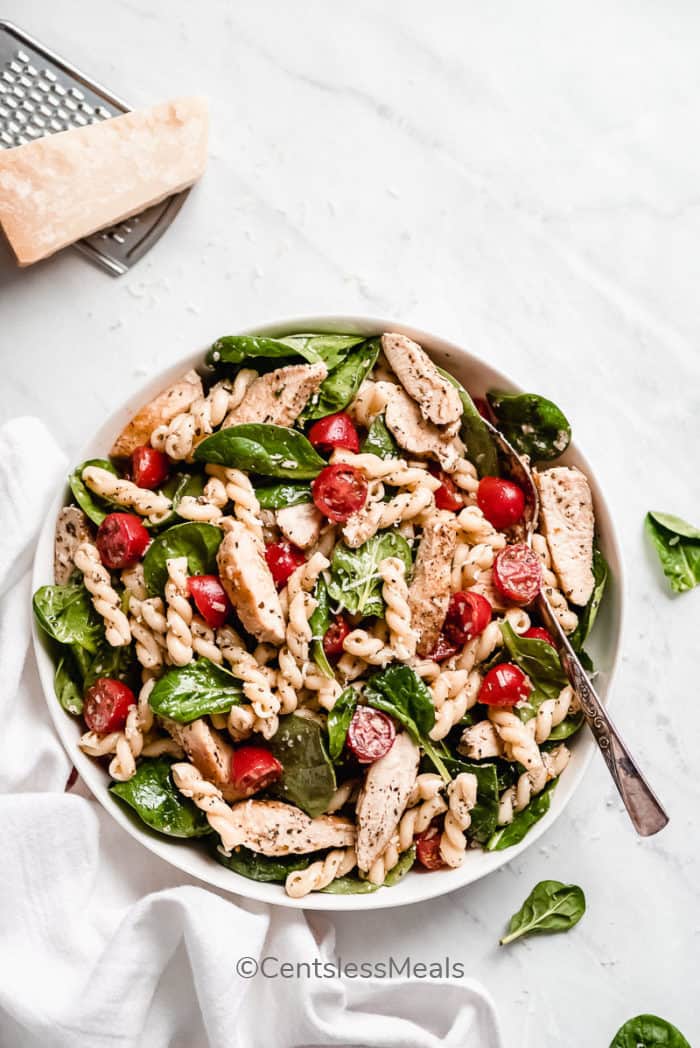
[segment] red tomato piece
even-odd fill
[[[516,524],[522,517],[525,507],[525,496],[521,488],[512,482],[502,478],[487,476],[480,481],[477,493],[477,503],[487,520],[498,530],[504,530]]]
[[[509,663],[502,663],[489,670],[484,677],[478,695],[478,701],[487,705],[496,706],[512,706],[518,702],[527,700],[532,690],[532,684],[524,672],[516,665]]]
[[[483,632],[491,619],[492,613],[492,607],[488,600],[480,594],[468,592],[459,592],[451,596],[446,618],[443,628],[443,632],[448,641],[461,647],[469,640]]]
[[[208,626],[213,629],[223,626],[232,611],[232,606],[224,588],[218,576],[214,575],[190,576],[187,582],[189,595],[194,599],[197,609]]]
[[[332,522],[344,524],[352,514],[360,510],[366,502],[368,491],[368,485],[363,472],[355,467],[339,463],[325,467],[312,482],[311,488],[313,500],[317,508]]]
[[[166,454],[147,445],[143,445],[136,448],[132,454],[132,472],[134,481],[140,488],[154,489],[160,486],[168,476],[170,465],[169,459]]]
[[[556,649],[556,645],[552,636],[544,627],[532,627],[521,635],[523,638],[530,639],[536,639],[549,644]]]
[[[490,421],[492,416],[488,402],[485,398],[477,397],[472,397],[472,400],[479,413],[485,420]]]
[[[137,515],[116,512],[107,515],[97,531],[96,544],[102,563],[110,570],[122,569],[133,565],[140,560],[150,542],[150,535]]]
[[[518,604],[527,605],[534,600],[540,589],[542,577],[541,563],[537,555],[526,544],[516,544],[504,547],[496,556],[493,568],[493,581],[499,591],[508,599]]]
[[[460,649],[460,645],[454,643],[448,639],[444,633],[441,633],[435,647],[428,657],[434,662],[441,663],[457,654]]]
[[[308,439],[315,448],[323,454],[329,454],[336,448],[343,448],[355,453],[359,451],[360,444],[358,433],[352,420],[347,412],[340,412],[321,419],[314,423],[308,432]]]
[[[441,484],[434,494],[436,507],[440,510],[447,510],[453,512],[457,512],[464,507],[464,503],[455,484],[448,475],[441,471],[438,474],[441,480]]]
[[[271,752],[263,747],[251,745],[240,747],[234,750],[231,760],[230,779],[235,788],[244,796],[249,796],[263,789],[280,778],[283,772],[283,766],[274,756]]]
[[[302,550],[285,540],[267,545],[265,551],[265,558],[276,586],[279,589],[283,587],[294,570],[305,562],[305,556]]]
[[[360,763],[372,763],[387,754],[392,747],[396,734],[395,726],[391,718],[382,712],[366,706],[360,706],[355,711],[349,726],[347,736],[347,745],[357,758]]]
[[[425,869],[432,870],[443,868],[445,864],[440,852],[441,833],[435,824],[431,824],[428,828],[415,838],[417,860]]]
[[[351,631],[350,625],[342,614],[335,616],[333,621],[326,631],[323,638],[323,648],[327,657],[331,658],[343,654],[343,643],[345,639]]]
[[[98,678],[85,694],[83,717],[89,730],[102,734],[120,731],[124,728],[130,706],[136,702],[135,696],[129,687],[120,680],[109,678]]]

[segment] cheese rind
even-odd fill
[[[205,170],[208,133],[208,106],[205,98],[191,97],[167,102],[88,126],[52,135],[0,153],[0,222],[20,265],[29,265],[86,236],[136,214],[191,185]]]

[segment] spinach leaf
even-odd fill
[[[73,653],[68,649],[64,649],[57,663],[54,678],[54,690],[61,706],[67,712],[74,715],[80,715],[83,709],[82,686],[82,680]]]
[[[649,511],[645,519],[645,530],[656,550],[664,573],[670,584],[672,590],[677,593],[688,591],[700,583],[700,531],[680,518],[668,514]]]
[[[222,531],[214,525],[204,523],[188,522],[172,526],[158,535],[149,546],[143,561],[145,584],[151,596],[162,595],[168,578],[167,559],[187,556],[189,574],[196,575],[217,573],[216,554],[222,538]]]
[[[241,685],[233,674],[202,656],[185,666],[172,668],[156,681],[150,696],[149,703],[154,712],[160,716],[167,717],[179,723],[187,724],[205,715],[228,712],[232,706],[239,704],[242,693]]]
[[[251,358],[285,358],[295,355],[301,356],[310,363],[317,363],[322,359],[310,343],[311,338],[301,339],[292,347],[288,341],[269,337],[241,335],[239,336],[223,336],[215,341],[206,355],[206,363],[211,366],[222,364],[239,364]]]
[[[381,595],[382,581],[379,572],[379,564],[385,557],[397,557],[404,563],[407,578],[412,570],[412,559],[411,550],[406,540],[397,531],[379,531],[357,549],[352,549],[343,543],[337,543],[332,556],[328,592],[331,599],[351,613],[366,617],[383,615],[384,603]]]
[[[301,480],[314,478],[328,464],[318,454],[304,435],[296,430],[282,426],[260,423],[246,423],[219,430],[200,443],[195,450],[194,457],[197,461],[209,462],[250,471],[266,476]]]
[[[511,659],[529,678],[534,688],[529,697],[529,705],[533,714],[545,699],[555,699],[568,682],[561,665],[557,651],[546,641],[518,636],[507,621],[503,621],[501,627],[505,646]]]
[[[457,379],[444,369],[438,368],[439,373],[457,389],[461,399],[463,410],[461,430],[461,435],[466,447],[466,457],[474,464],[480,477],[499,475],[499,465],[496,445],[486,424],[469,394]]]
[[[100,677],[114,678],[122,681],[131,687],[133,691],[137,692],[139,688],[140,668],[132,645],[113,647],[104,639],[83,671],[83,687],[85,691]]]
[[[358,702],[358,694],[356,689],[348,687],[340,694],[333,707],[328,713],[327,724],[329,743],[329,754],[332,761],[337,762],[343,751],[345,744],[348,729]]]
[[[390,459],[401,457],[397,443],[385,423],[384,414],[375,417],[371,423],[366,437],[361,447],[361,452],[374,454],[383,459]]]
[[[314,597],[316,601],[316,606],[309,619],[312,636],[312,653],[314,660],[321,671],[329,678],[334,677],[334,673],[323,648],[323,638],[330,624],[330,615],[327,586],[322,576],[318,580],[315,588]]]
[[[279,484],[255,486],[255,493],[262,509],[274,510],[311,502],[312,498],[310,484],[303,482],[290,482]]]
[[[321,890],[326,893],[333,894],[364,894],[372,892],[383,886],[392,887],[399,882],[412,867],[415,861],[416,851],[415,845],[413,845],[402,853],[396,865],[386,874],[383,885],[377,885],[368,880],[360,878],[352,874],[337,878]]]
[[[582,648],[592,629],[602,600],[608,577],[609,569],[604,556],[596,546],[593,551],[593,562],[592,567],[594,578],[594,588],[587,604],[580,614],[577,627],[569,637],[570,642],[577,652]]]
[[[186,496],[197,498],[203,494],[205,479],[201,474],[195,473],[179,472],[171,475],[158,491],[172,501],[172,509],[166,516],[153,523],[144,518],[144,526],[153,531],[160,531],[164,528],[170,526],[180,519],[177,509],[182,498]]]
[[[278,730],[269,743],[270,749],[283,766],[283,775],[273,790],[280,798],[298,806],[313,819],[325,812],[336,789],[336,780],[333,766],[324,748],[319,724],[303,716],[291,714],[280,718]]]
[[[529,831],[549,810],[551,799],[551,795],[556,785],[556,778],[520,812],[515,815],[513,821],[508,825],[498,828],[489,839],[485,846],[485,851],[501,851],[522,841]]]
[[[103,623],[93,606],[88,592],[82,583],[70,583],[66,585],[51,585],[40,587],[35,593],[33,599],[33,609],[39,625],[52,638],[62,644],[76,644],[91,652],[95,652],[104,633]]]
[[[135,774],[129,781],[112,783],[109,790],[135,810],[143,822],[151,828],[168,836],[184,838],[204,836],[212,832],[204,814],[178,791],[171,779],[170,770],[172,761],[165,757],[141,759]]]
[[[559,742],[572,736],[579,731],[584,722],[584,716],[582,711],[567,717],[554,728],[552,730],[546,741],[545,745],[551,743]]]
[[[79,675],[83,681],[88,676],[92,663],[97,656],[83,647],[79,644],[74,643],[70,645],[70,649],[76,664]],[[98,653],[107,643],[105,639],[101,639],[98,648]]]
[[[380,341],[377,337],[364,342],[349,352],[343,361],[330,372],[317,391],[310,399],[301,417],[305,421],[312,421],[343,410],[351,403],[365,378],[373,368],[379,353]]]
[[[384,886],[388,887],[392,887],[396,884],[408,873],[415,863],[416,853],[415,845],[414,844],[400,855],[398,863],[385,875]]]
[[[111,511],[123,509],[114,503],[93,493],[82,480],[82,472],[88,466],[97,466],[117,475],[117,471],[110,461],[102,459],[91,459],[84,462],[73,470],[68,479],[73,496],[80,507],[91,521],[99,526]]]
[[[536,885],[519,910],[511,917],[506,935],[500,939],[500,944],[504,945],[534,932],[560,932],[568,930],[578,923],[586,909],[585,897],[581,888],[575,885],[567,885],[555,880],[543,880]]]
[[[253,851],[243,846],[236,848],[228,855],[217,846],[212,853],[217,861],[227,868],[249,879],[261,882],[284,882],[290,872],[306,869],[312,861],[312,856],[291,854],[277,857],[269,857]]]
[[[497,828],[500,793],[502,788],[499,778],[497,765],[490,763],[477,764],[446,756],[442,759],[453,778],[463,771],[476,775],[478,784],[477,793],[477,803],[471,812],[470,837],[481,843],[487,842]]]
[[[681,1032],[669,1022],[657,1016],[650,1014],[643,1014],[634,1017],[627,1021],[618,1031],[610,1045],[610,1048],[691,1048],[690,1044]]]
[[[394,665],[371,678],[363,690],[368,705],[381,710],[397,720],[405,727],[415,742],[421,746],[425,754],[447,783],[451,778],[438,747],[430,738],[429,734],[435,722],[435,714],[430,691],[422,680],[410,667],[403,665]]]
[[[318,334],[298,334],[286,336],[280,340],[293,350],[303,355],[303,351],[313,351],[326,365],[329,372],[335,369],[347,355],[347,351],[363,343],[366,339],[364,335],[352,334],[316,333]]]
[[[534,461],[555,459],[565,451],[571,441],[571,426],[561,410],[551,401],[536,394],[516,394],[494,391],[488,391],[487,398],[497,421],[497,426],[516,451],[523,455],[527,455]]]

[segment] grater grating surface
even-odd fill
[[[61,58],[8,22],[0,21],[0,148],[11,148],[50,134],[88,125],[130,111],[125,103]],[[185,190],[113,227],[94,234],[75,244],[78,250],[113,275],[122,275],[145,254],[167,229],[184,202],[189,190]]]

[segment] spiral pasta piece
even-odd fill
[[[374,666],[385,666],[393,659],[394,655],[392,648],[387,646],[380,638],[372,636],[367,630],[357,628],[350,632],[343,640],[343,650],[353,657]]]
[[[233,504],[233,514],[251,533],[262,546],[263,543],[263,526],[261,518],[261,509],[252,484],[247,474],[238,469],[209,464],[206,467],[207,473],[224,488],[226,499]]]
[[[371,883],[379,886],[383,884],[387,875],[397,864],[400,858],[399,843],[399,838],[398,833],[392,837],[384,850],[374,861],[367,872],[367,880]]]
[[[429,472],[425,464],[421,462],[409,463],[402,459],[384,459],[372,453],[354,453],[345,449],[337,449],[333,454],[331,460],[333,464],[342,463],[350,465],[363,471],[368,480],[379,480],[390,486],[402,488],[413,488],[420,486],[434,492],[440,487],[441,480]]]
[[[256,372],[249,369],[241,369],[232,384],[228,378],[218,382],[212,387],[207,395],[196,399],[187,411],[179,414],[166,425],[158,426],[151,435],[151,445],[157,449],[164,452],[175,461],[189,460],[197,443],[221,424],[228,412],[241,403],[249,386],[257,376]]]
[[[292,898],[301,898],[313,891],[317,891],[328,886],[332,881],[350,872],[356,865],[356,856],[353,848],[346,849],[333,849],[321,860],[312,864],[305,869],[291,872],[287,877],[285,883],[285,892]]]
[[[167,629],[166,638],[166,646],[170,662],[176,666],[188,665],[193,656],[193,641],[191,629],[193,614],[188,598],[187,583],[188,562],[186,557],[171,558],[166,561],[168,580],[165,585],[165,596],[167,609],[166,616]]]
[[[183,519],[195,522],[218,523],[223,515],[223,509],[229,500],[225,485],[217,477],[211,477],[204,486],[202,495],[197,497],[193,496],[183,496],[177,506],[177,513]]]
[[[416,835],[425,831],[436,816],[446,811],[447,805],[441,793],[444,784],[440,776],[431,774],[418,775],[412,792],[408,800],[408,805],[399,822],[398,831],[400,852],[404,851],[411,846]]]
[[[448,810],[445,815],[442,834],[440,840],[440,853],[443,860],[449,867],[456,868],[462,864],[466,853],[466,831],[471,824],[471,812],[477,802],[478,780],[473,773],[462,772],[447,786],[448,802]]]
[[[208,626],[204,619],[198,615],[193,615],[190,627],[193,651],[198,655],[207,658],[212,662],[221,665],[223,661],[222,653],[216,642],[215,630]]]
[[[471,639],[465,644],[460,654],[454,658],[454,668],[470,670],[490,657],[496,649],[503,645],[503,637],[498,621],[494,620],[488,624],[482,633]]]
[[[555,727],[559,725],[571,712],[575,712],[579,708],[572,686],[566,685],[556,698],[543,701],[537,711],[535,722],[535,740],[539,745],[546,741]]]
[[[546,538],[542,535],[537,533],[532,536],[532,549],[540,559],[542,566],[542,589],[562,630],[568,634],[573,632],[578,624],[578,616],[570,607],[567,600],[560,587],[558,579],[552,568],[551,556]]]
[[[234,814],[231,808],[224,800],[220,790],[213,783],[206,781],[196,767],[186,762],[172,764],[171,773],[175,785],[182,794],[193,801],[197,807],[205,813],[208,823],[221,838],[222,846],[226,853],[243,843],[240,828],[234,820]]]
[[[334,677],[330,679],[316,667],[309,664],[304,675],[304,686],[315,694],[319,706],[328,711],[332,710],[342,691],[342,687]]]
[[[131,631],[127,617],[121,609],[119,596],[112,586],[109,573],[102,564],[97,547],[88,541],[80,543],[74,554],[74,566],[82,573],[84,584],[91,596],[94,608],[104,621],[106,639],[111,646],[118,647],[128,645],[131,640]]]
[[[472,545],[467,541],[463,540],[457,542],[453,559],[451,578],[451,588],[453,592],[461,592],[467,590],[490,572],[494,564],[495,554],[493,547],[487,543],[479,543]]]
[[[504,745],[505,755],[508,760],[520,763],[524,767],[532,785],[533,792],[537,793],[541,791],[548,779],[541,753],[534,737],[534,731],[507,708],[490,706],[488,712],[489,719],[496,729]]]
[[[475,466],[467,458],[459,458],[450,474],[450,478],[459,489],[462,496],[467,499],[467,503],[475,503],[479,484],[479,477]]]
[[[365,379],[361,385],[354,399],[348,409],[355,422],[364,427],[369,428],[373,420],[385,410],[392,392],[396,387],[393,382],[381,381],[375,381],[371,379]]]
[[[86,466],[83,470],[81,476],[87,487],[96,494],[124,507],[132,509],[141,516],[156,516],[170,511],[172,507],[171,499],[147,489],[141,488],[132,482],[117,476],[108,470],[97,466]]]
[[[383,581],[382,594],[385,605],[385,619],[390,631],[390,645],[396,658],[402,661],[408,661],[416,654],[417,635],[411,624],[411,612],[408,600],[408,589],[405,576],[405,565],[398,557],[390,557],[382,560],[379,565],[379,574]]]
[[[129,623],[138,661],[145,668],[151,670],[159,669],[163,665],[167,650],[166,639],[167,625],[162,598],[149,598],[141,600],[130,593],[129,600]]]
[[[488,545],[495,551],[502,549],[506,546],[506,536],[495,529],[491,523],[487,520],[479,507],[475,505],[468,505],[456,516],[456,522],[459,529],[464,538],[473,545],[484,544]]]
[[[339,810],[356,799],[359,792],[359,783],[355,780],[348,780],[337,787],[326,809],[326,814],[332,814]]]
[[[431,739],[436,740],[444,739],[453,726],[459,722],[468,710],[476,704],[481,683],[481,675],[475,670],[470,671],[457,669],[458,670],[444,670],[430,687],[431,694],[435,710],[435,723],[429,734]]]
[[[309,645],[312,639],[312,633],[309,620],[318,603],[309,591],[313,589],[321,573],[329,567],[329,561],[321,552],[315,552],[308,560],[294,571],[288,580],[285,592],[288,622],[286,634],[286,646],[299,664],[307,663],[309,656]]]
[[[259,665],[252,654],[248,651],[239,635],[229,626],[223,626],[217,632],[217,643],[223,657],[229,665],[232,673],[242,681],[244,694],[251,706],[256,718],[266,720],[277,716],[280,708],[280,701],[271,688],[265,669]]]
[[[563,744],[542,756],[545,775],[534,780],[531,774],[527,771],[521,774],[515,784],[503,791],[499,800],[498,819],[498,825],[506,825],[513,821],[514,816],[528,806],[533,797],[543,789],[547,782],[558,776],[568,763],[570,756],[570,750]]]

